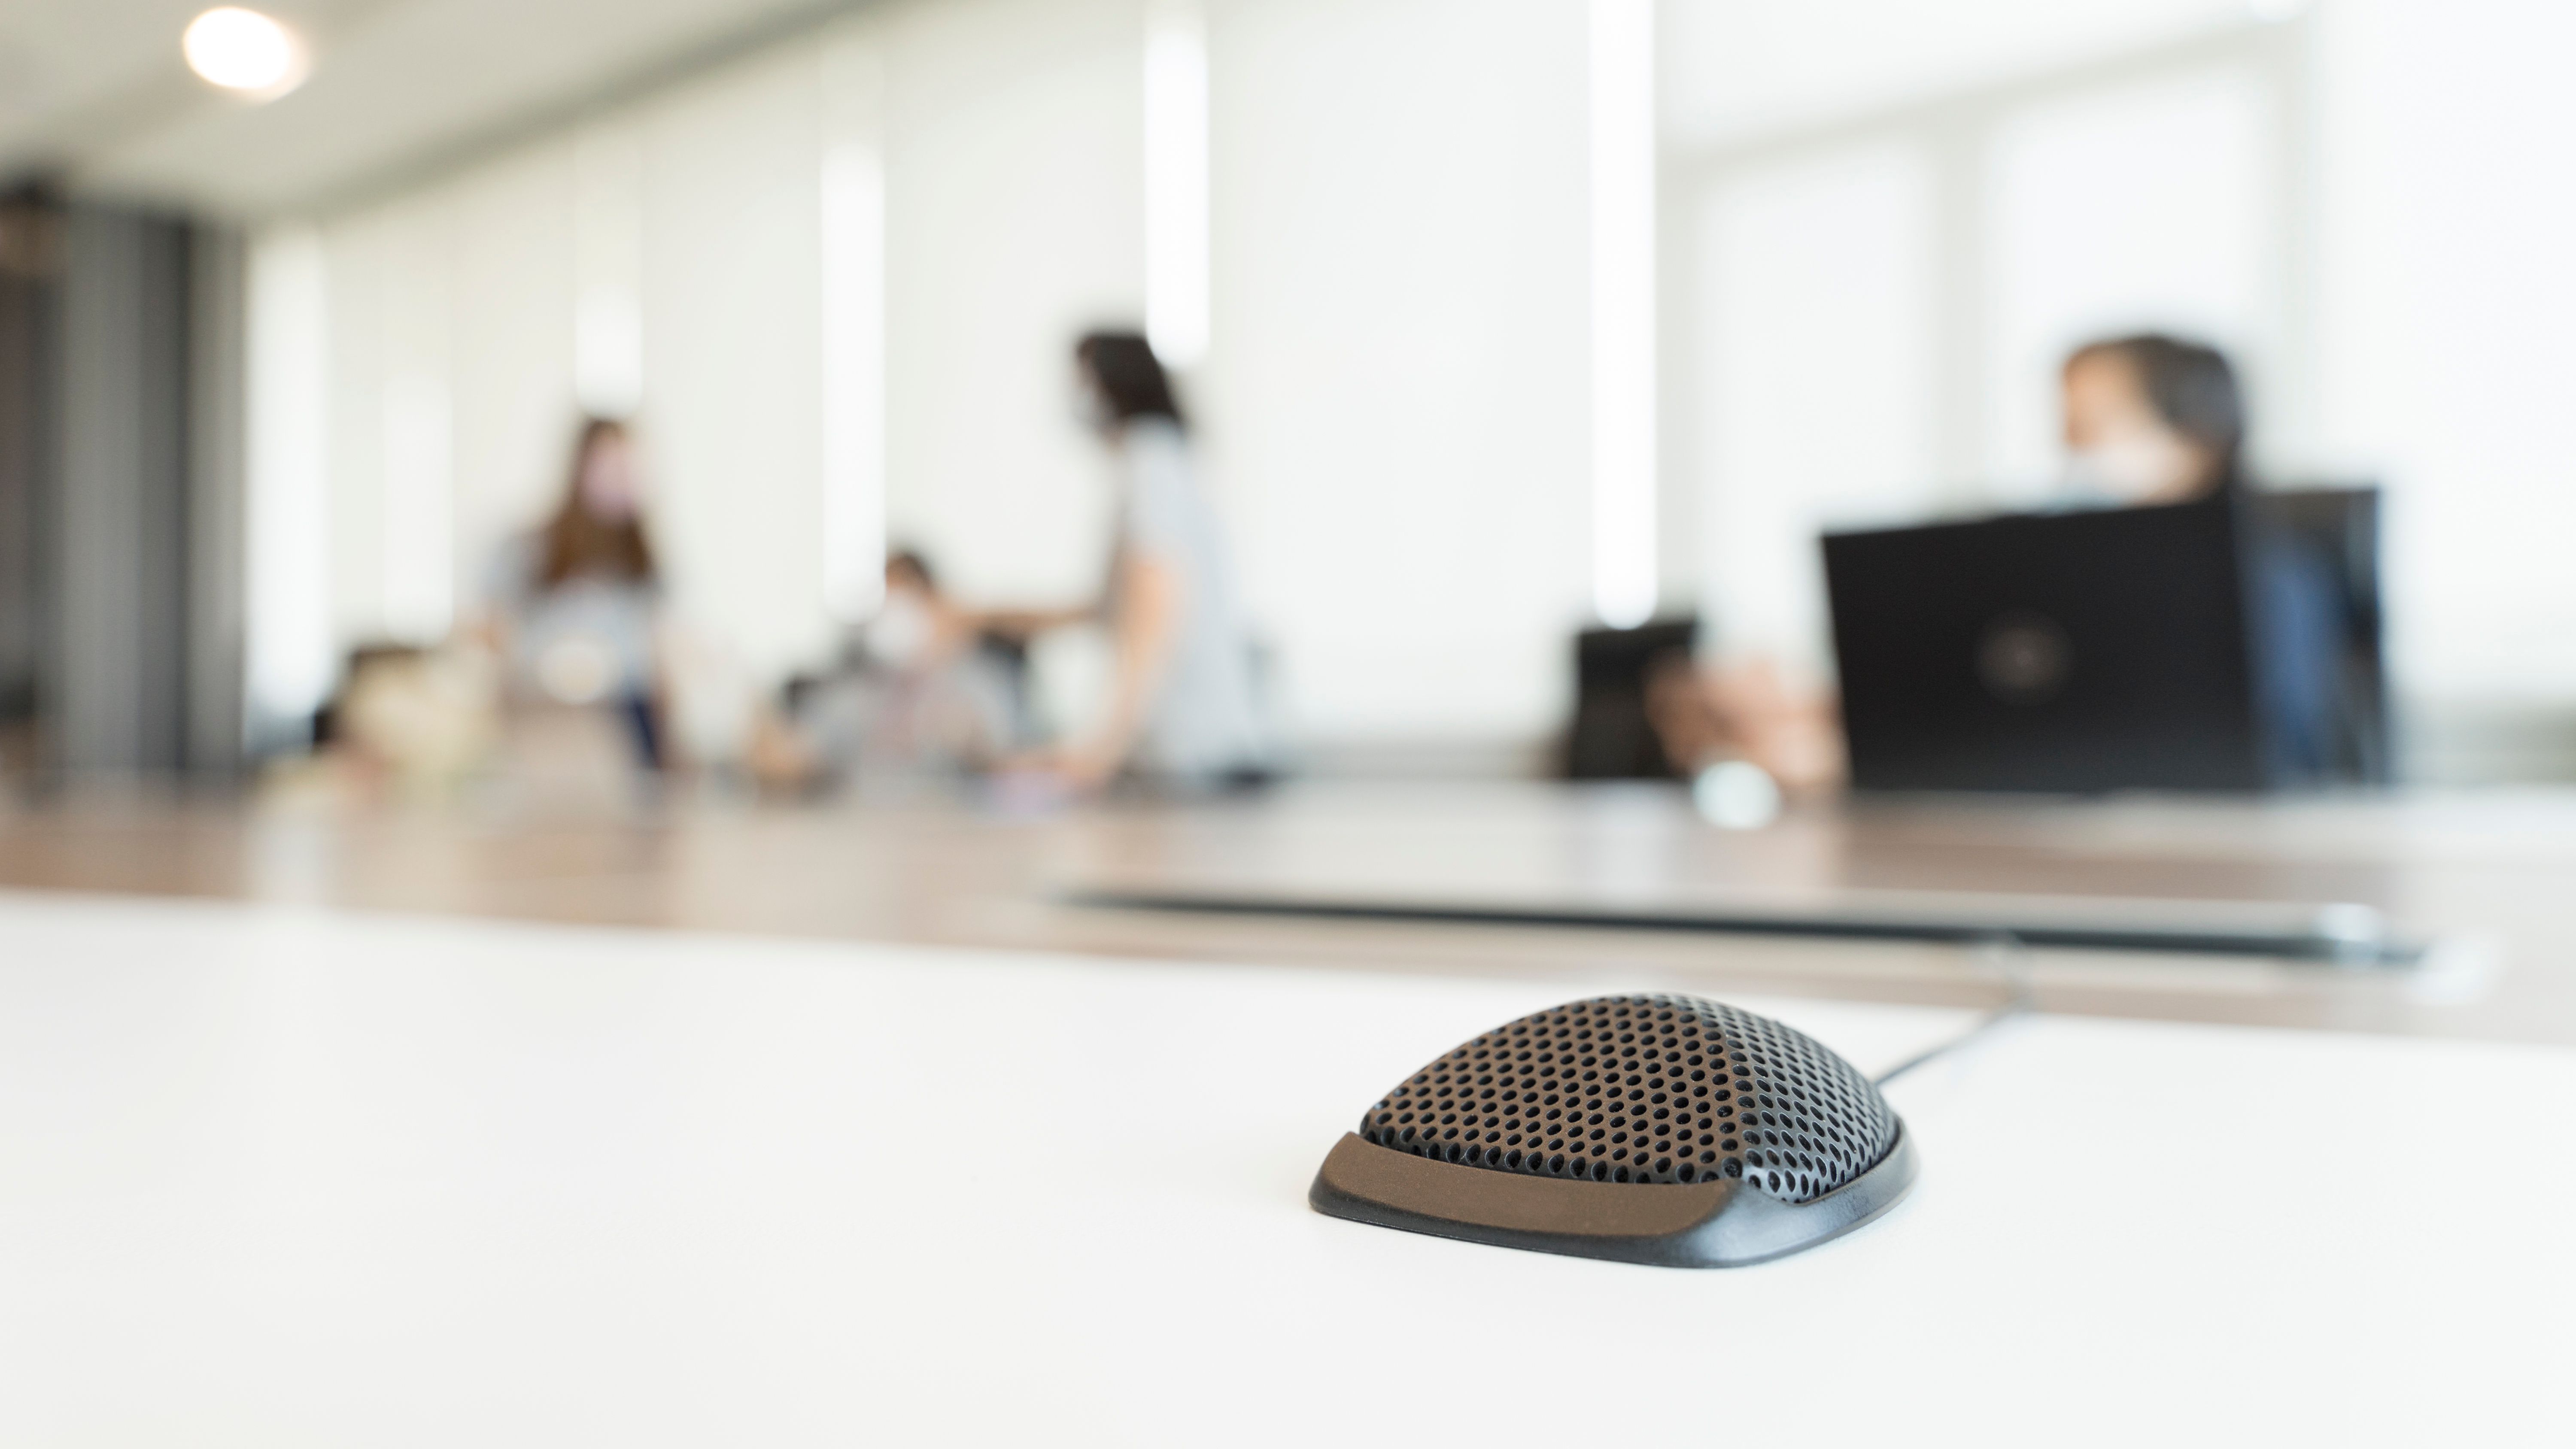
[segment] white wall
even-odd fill
[[[478,170],[444,189],[453,229],[448,361],[456,543],[450,562],[460,617],[473,611],[490,585],[492,552],[503,538],[534,523],[564,487],[566,455],[578,413],[573,386],[575,283],[575,157],[570,138],[555,138]]]
[[[1934,5],[1912,0],[1661,0],[1662,107],[1668,136],[1684,145],[1703,145],[1945,94],[1966,87],[2164,42],[2203,28],[2300,10],[2303,0],[1956,0]]]
[[[2250,65],[2204,66],[2034,105],[2013,116],[1995,135],[1985,186],[1990,241],[1983,290],[1990,309],[1984,455],[1990,480],[2008,493],[2027,489],[2059,469],[2062,449],[2057,379],[2065,355],[2086,340],[2148,327],[2211,340],[2245,368],[2267,445],[2278,442],[2277,416],[2262,412],[2262,381],[2283,360],[2273,199],[2285,194],[2287,179],[2275,173],[2270,110],[2279,103]]]
[[[774,677],[822,653],[829,642],[821,575],[820,206],[821,120],[816,57],[802,46],[698,83],[653,105],[638,121],[643,147],[643,428],[656,481],[653,522],[675,599],[694,628],[729,646],[756,675]]]
[[[1088,326],[1142,324],[1144,297],[1142,74],[1144,11],[1136,0],[969,0],[908,7],[887,17],[889,536],[925,549],[964,592],[998,601],[1071,602],[1101,586],[1108,502],[1097,448],[1075,423],[1071,343]]]
[[[2576,456],[2563,427],[2576,381],[2576,198],[2562,182],[2576,164],[2576,90],[2566,82],[2564,58],[2576,51],[2576,11],[2504,0],[2337,0],[2325,13],[2322,71],[2329,150],[2323,197],[2322,423],[2336,460],[2389,478],[2394,509],[2389,544],[2397,665],[2409,691],[2428,699],[2497,704],[2576,703],[2576,591],[2567,587],[2566,539],[2576,534]]]
[[[1938,508],[1931,331],[1938,278],[1931,264],[1934,201],[1924,157],[1904,144],[1876,143],[1765,168],[1734,179],[1683,219],[1694,250],[1698,306],[1678,330],[1706,353],[1684,404],[1705,478],[1696,509],[1699,601],[1706,615],[1705,650],[1724,657],[1766,657],[1817,683],[1829,675],[1827,614],[1814,535],[1823,527],[1904,521]]]
[[[1556,723],[1587,594],[1588,358],[1584,9],[1562,0],[1238,0],[1211,15],[1215,289],[1207,407],[1253,604],[1276,638],[1297,722],[1313,737],[1535,734]]]

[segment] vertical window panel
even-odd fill
[[[831,626],[822,606],[822,397],[821,124],[817,67],[811,52],[758,59],[664,98],[639,118],[643,143],[645,411],[639,415],[659,549],[668,569],[673,602],[691,637],[721,648],[700,668],[701,679],[775,678],[828,653]],[[712,708],[680,723],[700,748],[722,749],[740,721]],[[709,682],[691,695],[702,702],[723,687]]]
[[[1986,261],[1991,374],[1986,444],[1990,477],[2006,497],[2036,497],[2057,469],[2060,450],[2056,371],[2068,350],[2093,337],[2147,329],[2168,330],[2226,346],[2259,380],[2274,333],[2264,283],[2269,274],[2267,135],[2261,91],[2249,73],[2223,68],[2032,107],[2004,119],[1989,145]]]
[[[1209,124],[1205,17],[1201,0],[1148,0],[1143,68],[1146,327],[1151,345],[1167,366],[1196,368],[1207,350],[1209,319]]]
[[[250,742],[255,751],[301,742],[331,683],[334,666],[329,607],[332,562],[329,541],[329,277],[322,235],[311,226],[284,226],[254,240],[249,279],[246,469],[246,660]]]
[[[1652,0],[1591,0],[1589,47],[1591,282],[1592,579],[1594,614],[1612,627],[1634,627],[1652,616],[1658,601],[1655,276],[1656,246],[1655,32]]]
[[[1828,631],[1815,535],[1824,527],[1918,515],[1933,504],[1932,184],[1929,164],[1909,147],[1877,147],[1789,162],[1741,176],[1712,197],[1698,225],[1704,314],[1695,321],[1706,396],[1700,399],[1703,599],[1717,649],[1731,655],[1763,654],[1806,672],[1826,668]]]
[[[863,619],[881,603],[886,540],[885,207],[882,50],[866,40],[844,35],[826,38],[821,56],[823,147],[820,176],[821,267],[822,553],[824,608],[844,624]]]

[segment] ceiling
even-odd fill
[[[57,176],[77,192],[137,199],[250,218],[322,206],[479,151],[857,7],[865,0],[252,0],[304,34],[315,56],[311,77],[296,91],[267,105],[244,103],[200,82],[183,66],[178,41],[187,21],[212,0],[11,0],[0,8],[0,179]]]
[[[868,4],[871,0],[0,0],[0,184],[36,172],[63,176],[75,189],[252,217],[323,206],[391,186]],[[1664,112],[1670,137],[1711,143],[1793,117],[2158,40],[2227,20],[2295,13],[2299,0],[1953,0],[1928,9],[1914,0],[1662,0]],[[291,95],[264,105],[242,103],[194,79],[180,59],[179,34],[200,7],[249,2],[296,26],[315,51],[312,77]]]

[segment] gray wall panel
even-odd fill
[[[60,487],[51,542],[58,582],[53,710],[56,760],[75,772],[172,772],[186,766],[188,487],[188,232],[183,222],[76,207],[69,220],[63,295]]]
[[[245,729],[244,672],[245,412],[247,247],[237,229],[199,225],[191,237],[189,457],[187,586],[187,762],[197,774],[231,774],[243,765]]]

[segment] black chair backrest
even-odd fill
[[[979,657],[990,665],[1002,685],[1009,745],[1017,749],[1032,745],[1042,737],[1032,684],[1030,654],[1027,639],[988,631],[978,631],[973,644]]]
[[[1689,661],[1696,644],[1698,624],[1694,617],[1624,629],[1592,629],[1581,632],[1575,641],[1576,707],[1562,765],[1566,779],[1670,779],[1678,773],[1656,734],[1647,710],[1648,686],[1654,671],[1671,660]]]
[[[2251,494],[2251,511],[2259,524],[2296,543],[2331,566],[2339,594],[2342,640],[2336,735],[2329,773],[2337,783],[2386,784],[2394,778],[2394,755],[2384,641],[2385,627],[2380,573],[2381,495],[2376,485],[2269,489]]]

